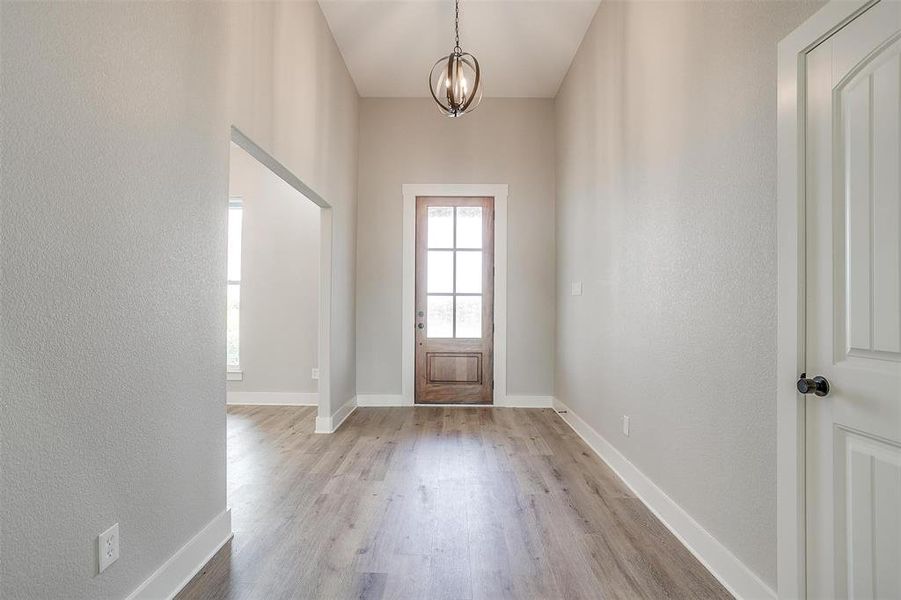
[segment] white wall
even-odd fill
[[[234,143],[230,152],[229,195],[241,198],[243,211],[240,334],[240,358],[243,381],[228,381],[229,402],[249,397],[233,393],[276,392],[316,393],[318,383],[311,378],[311,369],[318,366],[319,241],[320,208]]]
[[[0,145],[2,221],[0,225],[0,374],[2,378],[0,511],[0,595],[4,598],[124,598],[226,507],[225,468],[224,287],[229,128],[234,122],[334,206],[334,294],[331,387],[338,399],[354,396],[353,303],[357,96],[317,4],[105,3],[3,3],[0,35],[2,118]],[[120,524],[121,558],[98,577],[96,535],[115,521]]]
[[[776,270],[775,215],[776,43],[820,5],[792,2],[602,2],[557,98],[557,395],[772,587],[776,579],[775,490],[775,366]],[[631,437],[621,435],[621,416],[631,415]],[[571,281],[582,280],[584,296],[570,296]]]
[[[474,113],[452,120],[439,114],[430,99],[361,99],[358,221],[367,224],[358,231],[357,272],[357,382],[359,394],[401,394],[402,185],[413,183],[479,183],[508,184],[508,394],[551,396],[553,388],[554,331],[554,135],[552,100],[486,98]]]

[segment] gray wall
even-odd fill
[[[430,99],[361,99],[358,221],[367,224],[358,231],[357,274],[357,381],[359,394],[401,394],[402,185],[414,183],[508,183],[508,394],[551,395],[553,391],[554,333],[554,121],[552,100],[486,98],[475,112],[457,120],[441,116]]]
[[[776,581],[775,374],[776,274],[775,209],[776,43],[820,6],[794,2],[602,2],[557,98],[557,395],[771,586]],[[621,416],[631,415],[631,437],[621,434]],[[570,296],[570,283],[581,279],[585,295]]]
[[[335,259],[332,388],[341,398],[354,396],[353,302],[357,95],[316,3],[232,5],[195,3],[2,3],[0,96],[3,100],[0,159],[2,165],[0,241],[0,375],[2,379],[0,511],[0,598],[123,598],[226,507],[224,342],[226,202],[228,190],[229,125],[235,123],[335,206]],[[120,524],[121,558],[98,577],[96,535],[116,521]]]
[[[240,332],[240,358],[243,380],[227,382],[230,403],[232,392],[292,392],[313,393],[317,391],[317,382],[311,378],[311,369],[318,366],[319,243],[320,208],[238,146],[232,143],[229,178],[229,196],[241,196],[243,208]]]

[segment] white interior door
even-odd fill
[[[807,125],[807,376],[824,376],[832,388],[826,397],[807,395],[807,578],[809,598],[901,598],[901,1],[882,0],[814,49],[808,56]]]

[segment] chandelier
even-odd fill
[[[455,0],[455,46],[451,54],[438,60],[432,68],[429,78],[429,86],[431,94],[443,114],[449,117],[457,117],[474,110],[481,100],[482,92],[479,63],[473,55],[462,51],[459,35],[459,0]]]

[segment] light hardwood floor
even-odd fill
[[[235,536],[181,592],[177,599],[400,598],[419,599],[582,598],[728,598],[732,597],[551,409],[438,408],[359,408],[334,435],[312,434],[316,408],[270,407],[229,407],[228,412],[228,501],[232,511]]]

